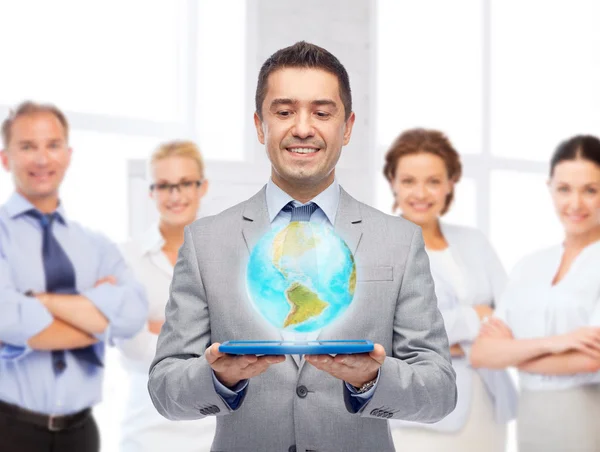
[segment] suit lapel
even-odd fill
[[[253,248],[261,237],[270,230],[270,225],[268,212],[265,195],[266,185],[254,196],[247,201],[242,214],[243,218],[242,233],[249,253],[251,253]]]
[[[336,232],[347,244],[353,255],[356,254],[363,232],[362,221],[362,217],[360,211],[359,203],[340,187],[340,200],[336,216],[334,228]]]
[[[340,186],[340,199],[336,215],[334,230],[345,242],[354,256],[357,252],[363,232],[362,218],[360,210],[360,204],[345,191]],[[317,337],[317,340],[324,340],[327,336],[326,332],[321,331]],[[299,372],[301,372],[305,364],[305,360],[303,356],[299,366]]]

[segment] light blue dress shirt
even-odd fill
[[[295,200],[269,179],[266,189],[266,202],[272,229],[281,227],[290,222],[291,218],[291,212],[286,212],[282,210],[291,200],[295,208],[304,204]],[[319,206],[311,216],[310,222],[331,227],[334,225],[340,197],[340,186],[335,179],[332,184],[310,201]],[[248,384],[248,380],[241,381],[236,387],[230,389],[221,384],[213,374],[213,381],[217,392],[233,409],[237,408],[242,395]],[[377,384],[364,393],[358,394],[354,387],[346,383],[346,387],[352,396],[353,407],[357,413],[371,398],[376,388]],[[379,372],[376,380],[379,381]]]
[[[19,194],[14,193],[0,211],[0,400],[33,411],[50,415],[70,414],[95,405],[101,400],[103,369],[77,360],[71,353],[65,353],[66,369],[61,374],[55,375],[50,351],[33,350],[27,345],[29,340],[52,324],[53,317],[37,298],[25,296],[24,292],[44,293],[46,288],[42,252],[42,232],[40,222],[24,213],[35,207]],[[64,221],[53,222],[53,233],[74,266],[77,292],[90,300],[108,320],[108,326],[103,333],[95,335],[99,342],[94,345],[97,356],[103,361],[105,344],[119,339],[132,337],[145,323],[147,316],[147,301],[143,288],[134,279],[116,246],[101,235],[94,233],[67,219],[61,205],[57,211]],[[112,275],[117,279],[117,285],[105,284],[95,287],[96,281]]]

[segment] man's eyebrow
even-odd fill
[[[292,105],[297,104],[297,100],[289,98],[276,98],[271,102],[270,107],[273,107],[281,105]]]
[[[30,144],[28,145],[33,145],[36,143],[32,140],[29,140],[25,139],[27,140],[20,140],[17,142],[19,145]]]
[[[337,108],[337,103],[330,99],[318,99],[313,101],[310,103],[314,106],[330,106],[334,108]]]
[[[276,98],[272,100],[270,107],[281,105],[294,105],[299,103],[296,99],[288,98]],[[337,103],[330,99],[317,99],[310,102],[312,106],[330,106],[337,109]]]

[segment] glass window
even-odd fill
[[[247,94],[246,67],[246,3],[238,0],[220,0],[216,1],[198,3],[198,31],[200,35],[198,41],[198,75],[197,104],[198,108],[197,127],[199,144],[205,156],[210,159],[227,160],[244,160],[245,130],[252,125],[252,117],[248,114],[246,100],[254,97]]]
[[[130,136],[75,130],[71,134],[70,142],[73,149],[72,161],[61,191],[61,196],[69,217],[94,230],[101,232],[116,242],[122,242],[128,238],[128,190],[127,163],[128,159],[137,158],[147,159],[160,140],[153,137]]]
[[[185,73],[185,59],[181,58],[182,38],[186,38],[184,2],[166,2],[133,0],[125,2],[114,0],[98,2],[63,1],[59,2],[2,2],[0,6],[0,37],[3,67],[0,77],[0,103],[14,105],[25,99],[52,102],[67,111],[176,122],[182,115],[181,97],[179,90],[181,74]]]
[[[377,21],[377,69],[376,73],[377,105],[376,138],[379,145],[388,146],[399,133],[408,128],[419,127],[439,129],[447,134],[461,153],[481,153],[482,133],[482,3],[476,0],[456,2],[437,0],[422,2],[380,0],[378,4]]]
[[[448,223],[476,227],[478,226],[476,204],[477,206],[477,185],[475,180],[470,178],[462,178],[455,188],[455,192],[454,201],[447,214],[443,217],[443,221]]]
[[[494,155],[514,158],[547,161],[559,142],[576,133],[600,133],[600,91],[597,84],[600,79],[600,29],[597,25],[600,14],[600,2],[592,0],[541,2],[525,2],[517,0],[493,0],[491,15],[491,145]]]
[[[546,183],[547,176],[542,174],[533,174],[514,171],[505,171],[497,170],[492,172],[491,185],[491,239],[507,270],[510,271],[519,260],[529,254],[545,247],[560,243],[564,234],[559,221],[556,217]]]

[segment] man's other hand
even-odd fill
[[[218,380],[225,386],[229,388],[233,387],[242,380],[249,379],[265,372],[271,365],[283,362],[286,359],[284,355],[267,355],[259,357],[255,355],[232,355],[220,352],[219,349],[220,343],[214,343],[205,351],[205,358],[213,370]]]

